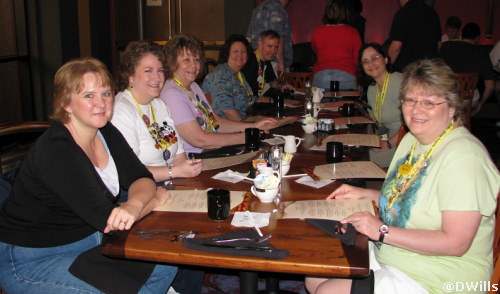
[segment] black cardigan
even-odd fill
[[[15,245],[29,247],[50,247],[68,244],[82,239],[97,231],[103,231],[110,213],[115,206],[116,200],[105,186],[92,163],[83,151],[76,143],[65,126],[56,121],[37,141],[29,152],[24,161],[11,193],[0,212],[0,241]],[[153,179],[150,173],[139,160],[133,152],[121,134],[112,124],[109,123],[100,130],[105,139],[118,171],[120,187],[127,189],[135,180],[145,177]]]

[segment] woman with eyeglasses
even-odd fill
[[[388,70],[390,63],[389,58],[380,45],[376,43],[367,43],[360,49],[358,59],[358,75],[359,83],[363,85],[369,84],[367,93],[368,103],[370,107],[369,111],[372,117],[376,121],[377,133],[388,140],[382,140],[380,148],[374,148],[370,150],[370,159],[383,167],[388,167],[394,154],[398,139],[398,133],[403,123],[400,109],[401,103],[399,99],[399,93],[402,81],[402,74],[397,72],[391,73]]]
[[[329,195],[327,199],[370,199],[378,204],[379,218],[367,212],[354,213],[340,222],[351,223],[358,232],[367,236],[374,242],[370,242],[370,266],[374,274],[374,293],[442,293],[446,283],[478,284],[491,278],[492,270],[492,248],[495,224],[496,197],[500,187],[500,175],[483,145],[463,126],[464,104],[459,95],[459,82],[453,71],[441,60],[421,60],[409,65],[405,70],[401,91],[403,116],[410,131],[403,139],[396,151],[381,191],[360,188],[344,184]],[[350,293],[351,286],[356,288],[364,283],[370,283],[369,279],[362,280],[311,278],[306,278],[306,286],[310,293]],[[485,288],[476,293],[486,293]]]

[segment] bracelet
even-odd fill
[[[169,168],[168,172],[169,170],[169,178],[168,182],[171,183],[172,183],[173,179],[172,167],[171,165],[167,167]]]

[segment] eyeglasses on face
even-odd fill
[[[371,62],[375,62],[380,60],[384,57],[380,55],[374,55],[372,56],[368,59],[363,59],[361,60],[362,64],[369,64]]]
[[[401,103],[405,106],[414,106],[418,103],[420,103],[421,107],[425,109],[433,109],[435,106],[447,103],[447,101],[442,102],[438,103],[433,102],[429,100],[416,100],[409,98],[403,98],[402,100],[401,98]]]

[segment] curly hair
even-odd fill
[[[95,74],[98,79],[99,85],[103,87],[109,86],[114,94],[114,86],[112,77],[104,64],[100,61],[92,57],[87,57],[85,58],[75,59],[66,63],[56,72],[54,80],[54,90],[53,111],[49,118],[62,123],[66,123],[69,119],[69,113],[64,109],[71,103],[71,97],[73,93],[80,93],[83,89],[85,85],[83,79],[85,74],[90,73]]]
[[[464,118],[464,102],[460,95],[460,88],[458,79],[456,75],[446,63],[441,59],[435,58],[437,59],[424,59],[413,62],[406,67],[403,76],[403,80],[400,91],[400,98],[404,98],[410,90],[417,89],[421,95],[432,96],[434,95],[442,97],[446,99],[449,106],[455,109],[455,113],[453,119],[459,124],[463,124]]]
[[[152,54],[157,57],[162,64],[165,70],[166,66],[166,58],[161,46],[155,43],[146,41],[131,41],[127,46],[121,57],[120,62],[118,69],[116,78],[117,90],[122,91],[126,89],[129,85],[129,78],[135,74],[135,68],[143,57],[148,54]]]
[[[174,36],[163,48],[167,59],[166,65],[168,69],[168,73],[165,74],[166,78],[172,78],[174,72],[178,69],[177,58],[178,56],[185,51],[188,51],[195,55],[198,55],[200,60],[200,69],[204,63],[204,54],[203,43],[195,37],[191,35],[182,34]],[[201,69],[200,70],[200,74],[202,74]]]

